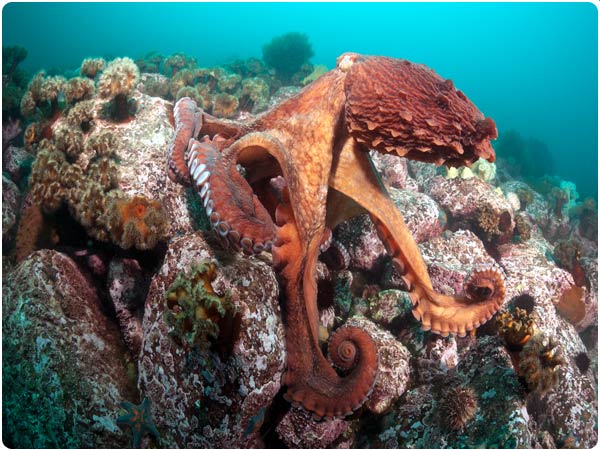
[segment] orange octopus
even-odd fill
[[[224,242],[249,254],[271,251],[274,265],[285,290],[284,321],[286,336],[287,362],[283,381],[287,388],[285,399],[311,412],[315,418],[348,416],[365,402],[375,383],[378,369],[377,348],[372,338],[362,329],[342,327],[330,338],[328,354],[335,366],[350,369],[346,376],[339,376],[323,354],[319,345],[316,270],[320,244],[337,224],[358,214],[368,212],[409,291],[415,317],[421,321],[423,329],[445,335],[452,333],[463,335],[488,320],[502,305],[504,294],[503,277],[493,268],[474,271],[465,284],[463,296],[443,295],[434,291],[424,261],[401,215],[387,194],[369,158],[368,148],[412,159],[451,166],[470,165],[480,157],[493,162],[495,155],[489,141],[497,136],[495,123],[481,113],[450,80],[444,80],[427,67],[403,60],[346,53],[338,58],[336,67],[303,89],[296,95],[247,123],[218,119],[205,113],[189,98],[179,100],[174,109],[176,129],[169,151],[168,171],[171,179],[197,187],[212,226]]]

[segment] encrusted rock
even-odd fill
[[[430,341],[428,344],[427,353],[430,360],[439,362],[440,367],[445,370],[453,368],[458,364],[458,354],[456,338],[453,335],[446,338],[439,337]]]
[[[130,121],[116,122],[106,119],[101,112],[106,100],[95,97],[93,109],[97,112],[93,127],[86,140],[90,139],[108,131],[114,136],[115,147],[111,149],[119,162],[118,169],[118,187],[131,197],[143,196],[150,200],[160,201],[168,213],[170,226],[169,237],[193,231],[192,219],[186,201],[185,188],[169,179],[166,170],[166,152],[174,130],[170,120],[172,109],[171,103],[158,97],[152,97],[135,90],[131,96],[137,106],[135,115]],[[93,155],[85,150],[78,156],[78,164],[85,169]],[[65,125],[66,118],[61,118],[52,126],[56,129]]]
[[[118,322],[124,339],[133,357],[136,359],[141,349],[142,339],[142,321],[144,309],[144,303],[145,297],[143,296],[145,279],[143,272],[137,260],[131,259],[114,258],[109,264],[107,285],[110,298],[114,306]]]
[[[399,316],[405,313],[407,308],[411,308],[412,305],[407,293],[396,289],[391,289],[387,290],[381,291],[369,299],[370,318],[375,322],[384,326],[389,326]]]
[[[459,230],[453,233],[446,231],[440,236],[423,243],[419,246],[428,269],[434,289],[442,294],[453,295],[462,293],[465,280],[476,267],[496,266],[495,262],[487,253],[480,239],[471,232],[464,230]]]
[[[19,189],[12,181],[3,175],[2,180],[2,237],[3,241],[7,240],[9,237],[17,220],[17,214],[20,206],[21,196]]]
[[[508,199],[491,185],[477,177],[466,179],[460,178],[448,179],[441,176],[435,176],[428,188],[427,193],[445,210],[451,215],[454,221],[467,221],[490,240],[494,239],[506,242],[511,238],[514,225],[514,214],[512,206]]]
[[[23,176],[25,165],[33,160],[33,156],[23,148],[10,145],[3,153],[3,170],[10,174],[12,181],[19,182]]]
[[[290,448],[352,448],[353,441],[351,437],[345,438],[344,433],[348,431],[349,427],[349,423],[347,420],[337,419],[318,421],[314,420],[311,414],[300,408],[292,407],[283,417],[276,427],[277,434],[284,443]]]
[[[536,325],[541,332],[554,338],[562,348],[567,365],[559,369],[558,385],[545,395],[531,394],[528,404],[528,410],[542,429],[549,431],[557,443],[563,444],[569,440],[573,441],[571,445],[590,447],[594,445],[597,439],[597,431],[590,424],[597,420],[596,382],[589,371],[582,373],[574,362],[577,355],[587,351],[574,326],[558,315],[554,306],[559,300],[563,292],[573,285],[572,275],[557,267],[545,257],[544,242],[535,242],[529,245],[509,245],[500,247],[501,262],[507,273],[506,291],[508,299],[522,292],[526,292],[534,298],[533,310],[538,317]]]
[[[174,239],[170,244],[163,265],[150,284],[143,324],[143,344],[139,362],[139,385],[142,391],[153,403],[155,410],[155,424],[166,429],[163,442],[170,447],[263,447],[259,431],[267,408],[281,387],[280,380],[285,360],[283,328],[280,318],[278,302],[278,285],[272,269],[258,258],[248,258],[240,255],[218,254],[205,241],[200,233]],[[179,273],[188,271],[193,262],[210,261],[216,265],[216,277],[210,285],[218,295],[226,296],[234,306],[240,325],[225,342],[217,342],[203,348],[186,346],[172,335],[173,330],[165,321],[166,304],[164,295]]]
[[[528,427],[529,418],[523,398],[523,387],[514,372],[510,356],[497,338],[488,336],[480,339],[462,355],[454,376],[441,376],[432,380],[433,385],[425,384],[407,391],[402,402],[398,402],[390,413],[374,420],[381,431],[369,446],[389,448],[438,448],[442,446],[450,448],[514,448],[531,447],[532,437]],[[460,386],[471,389],[475,396],[478,407],[475,415],[465,423],[464,428],[459,431],[448,427],[441,406],[444,402],[444,396],[456,393],[452,388]],[[461,399],[452,399],[454,403],[460,403]]]
[[[581,258],[581,265],[586,275],[589,285],[586,289],[584,300],[585,306],[585,314],[583,318],[576,326],[577,331],[581,331],[590,326],[597,324],[598,320],[598,263],[597,258],[589,258]]]
[[[122,401],[139,402],[135,387],[134,367],[122,342],[117,327],[103,314],[99,298],[92,286],[69,257],[51,250],[40,250],[29,256],[8,275],[3,284],[3,397],[4,443],[12,447],[24,448],[57,447],[67,448],[100,447],[122,448],[131,445],[130,433],[119,428],[115,422],[121,411],[119,405]]]
[[[522,293],[527,293],[535,299],[534,312],[539,318],[539,326],[550,335],[554,335],[560,326],[554,305],[558,303],[562,293],[574,284],[571,274],[560,268],[546,258],[548,244],[542,239],[532,239],[524,244],[514,244],[499,246],[500,261],[507,275],[505,287],[507,300]]]

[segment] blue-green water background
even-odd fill
[[[32,71],[52,67],[76,69],[84,57],[97,56],[112,57],[121,56],[140,57],[152,50],[168,55],[179,51],[196,57],[200,66],[218,65],[237,58],[262,57],[262,46],[276,36],[291,31],[308,33],[315,54],[311,62],[333,67],[337,56],[346,51],[399,57],[428,65],[445,78],[450,78],[484,113],[495,120],[500,131],[514,129],[526,137],[534,137],[546,143],[561,177],[575,182],[581,196],[598,194],[598,12],[594,3],[169,3],[10,3],[2,9],[2,45],[23,45],[30,52],[22,66]]]

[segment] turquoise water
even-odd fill
[[[576,183],[580,196],[597,195],[598,183],[598,47],[598,11],[593,3],[227,3],[173,4],[151,3],[61,3],[10,3],[3,8],[3,45],[22,45],[30,52],[22,67],[32,71],[42,68],[76,69],[84,57],[97,56],[108,58],[119,56],[140,57],[152,50],[167,54],[182,52],[196,57],[201,67],[222,64],[236,58],[261,57],[262,46],[276,36],[291,31],[301,31],[309,36],[315,53],[312,62],[333,67],[336,56],[345,51],[392,56],[426,64],[464,91],[483,112],[495,119],[500,133],[513,128],[523,136],[536,138],[546,144],[557,174]]]

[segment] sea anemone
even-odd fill
[[[269,86],[262,78],[254,77],[242,81],[242,88],[239,100],[240,109],[246,111],[250,111],[253,113],[257,113],[267,109],[270,95]]]
[[[94,96],[95,92],[95,86],[93,81],[88,78],[76,77],[71,79],[66,83],[65,90],[65,95],[68,102],[72,104],[78,102],[82,100],[89,100]]]
[[[197,67],[197,63],[195,58],[189,57],[182,53],[176,53],[166,58],[163,65],[165,72],[169,75],[173,76],[177,74],[180,69],[187,68],[193,68]]]
[[[97,133],[90,136],[85,143],[86,151],[94,154],[97,156],[110,156],[115,152],[115,148],[117,143],[113,133],[107,130]]]
[[[195,101],[196,105],[200,108],[204,108],[204,98],[200,95],[195,87],[191,86],[184,86],[178,90],[175,96],[175,99],[178,100],[184,97],[188,97]]]
[[[67,116],[67,121],[72,127],[77,127],[86,134],[91,130],[95,115],[94,108],[94,100],[85,100],[79,102],[70,109]]]
[[[54,132],[54,142],[57,149],[58,150],[66,154],[70,159],[72,161],[76,160],[79,155],[83,150],[83,133],[79,128],[71,127],[64,125],[58,125]]]
[[[65,191],[62,187],[60,181],[60,175],[62,170],[62,166],[66,163],[64,154],[56,149],[52,144],[45,140],[40,143],[41,150],[38,153],[36,158],[32,166],[32,171],[29,180],[33,203],[39,206],[46,212],[50,213],[56,211],[61,205],[65,197]]]
[[[553,254],[554,259],[556,263],[560,268],[570,271],[572,268],[574,261],[578,260],[581,255],[581,249],[579,244],[574,240],[569,240],[567,241],[559,241],[555,246]]]
[[[139,69],[130,58],[117,58],[110,62],[100,77],[99,82],[99,92],[102,97],[112,99],[108,107],[112,117],[118,121],[123,121],[130,117],[132,112],[135,108],[135,104],[129,101],[128,97],[136,87],[140,77]]]
[[[519,198],[521,205],[521,210],[525,210],[527,206],[528,205],[532,203],[534,199],[534,196],[532,190],[528,188],[521,187],[516,189],[516,193]]]
[[[160,239],[165,237],[169,228],[168,218],[165,210],[161,203],[142,196],[136,196],[132,198],[121,198],[115,195],[109,202],[105,222],[113,241],[125,249],[134,247],[140,250],[145,250],[154,248]]]
[[[118,185],[119,175],[117,163],[112,158],[105,156],[101,156],[94,159],[89,165],[86,170],[86,176],[87,180],[97,183],[106,191],[116,188]]]
[[[230,93],[231,94],[235,93],[238,89],[240,85],[242,80],[240,75],[236,74],[228,73],[224,73],[222,77],[219,80],[217,86],[220,92]]]
[[[239,103],[238,99],[234,96],[226,93],[223,93],[216,95],[211,113],[217,117],[227,118],[231,118],[235,116]]]
[[[558,384],[559,378],[559,369],[566,364],[562,349],[554,338],[540,332],[535,334],[525,345],[520,353],[518,366],[520,375],[523,376],[528,386],[531,390],[542,394],[547,392]]]
[[[220,326],[226,315],[234,316],[234,308],[228,296],[221,296],[216,294],[211,283],[216,279],[216,267],[214,263],[206,261],[201,261],[192,265],[189,273],[180,272],[165,294],[165,298],[167,307],[164,318],[165,322],[172,327],[171,336],[180,344],[185,344],[191,347],[196,346],[205,350],[209,344],[209,338],[215,339],[219,336]]]
[[[478,407],[477,397],[475,392],[472,388],[466,387],[456,387],[446,389],[438,405],[438,416],[445,427],[451,430],[460,431],[474,418]]]
[[[32,79],[28,85],[27,90],[21,101],[20,108],[23,116],[28,117],[41,113],[46,118],[54,118],[60,109],[66,106],[66,100],[64,94],[67,82],[65,78],[60,76],[51,77],[47,77],[44,71],[39,71]]]
[[[80,71],[80,75],[93,79],[104,69],[106,65],[106,61],[102,58],[87,58],[82,61]]]
[[[507,237],[511,235],[513,227],[511,215],[508,211],[498,211],[488,204],[484,204],[478,211],[477,216],[477,224],[479,228],[483,233],[486,241],[490,242],[495,241],[503,244]]]

